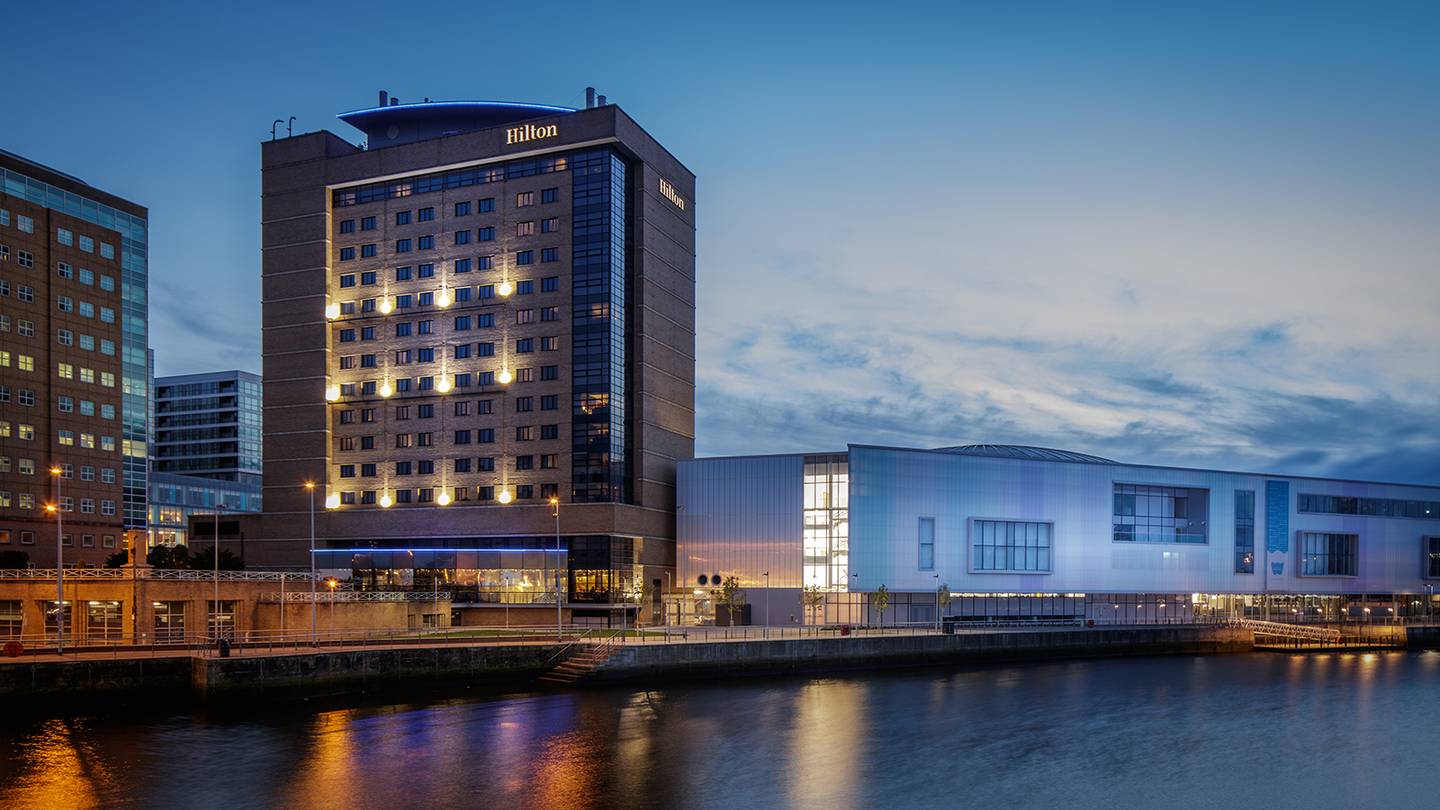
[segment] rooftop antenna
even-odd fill
[[[276,119],[272,124],[271,140],[273,141],[277,139],[276,128],[281,124],[285,122],[281,119]]]
[[[293,123],[296,119],[296,116],[291,116],[288,121],[287,126],[287,138],[293,136]]]

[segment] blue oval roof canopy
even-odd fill
[[[382,106],[341,113],[336,117],[366,134],[369,148],[374,149],[465,132],[491,128],[532,119],[576,112],[574,108],[515,102],[483,101],[442,101]]]
[[[976,444],[970,445],[935,448],[935,452],[944,452],[971,456],[1098,464],[1117,464],[1114,460],[1077,452],[1029,446]]]

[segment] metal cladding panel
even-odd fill
[[[803,497],[804,455],[683,460],[678,464],[677,483],[678,497],[677,586],[698,587],[700,576],[738,576],[742,587],[753,588],[765,586],[764,572],[768,571],[770,588],[801,588],[802,580]]]
[[[855,590],[871,591],[882,585],[895,592],[931,591],[941,582],[958,592],[1326,593],[1414,593],[1423,591],[1421,537],[1440,534],[1440,520],[1296,513],[1296,493],[1440,501],[1440,488],[1304,479],[1200,470],[963,456],[925,451],[852,446],[850,450],[850,564]],[[1118,483],[1208,489],[1207,543],[1116,542],[1113,538],[1114,485]],[[970,526],[978,518],[1053,523],[1050,573],[976,573],[970,565]],[[1359,534],[1358,576],[1352,577],[1301,577],[1295,536],[1304,530]],[[1273,529],[1287,537],[1272,559],[1285,562],[1277,575],[1270,566],[1257,564],[1251,574],[1235,573],[1235,491],[1250,490],[1266,508],[1255,515],[1255,538],[1274,549]],[[922,517],[935,520],[935,569],[920,570],[919,522]],[[1287,489],[1282,506],[1270,500],[1276,483]]]

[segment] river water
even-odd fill
[[[1440,804],[1440,653],[1261,655],[1119,659],[960,670],[925,670],[600,690],[520,693],[464,699],[338,708],[306,704],[217,711],[128,710],[51,719],[0,719],[0,807],[243,807],[720,808],[993,808],[1434,807]]]

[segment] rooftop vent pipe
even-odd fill
[[[596,92],[594,87],[585,87],[586,100],[585,107],[588,109],[595,107],[595,100]]]
[[[383,90],[379,90],[379,102],[378,106],[383,107],[388,106],[388,95],[387,91],[382,89]]]
[[[605,106],[607,103],[607,97],[604,95],[599,95],[597,98],[597,106]]]

